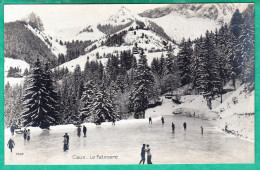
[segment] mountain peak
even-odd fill
[[[123,6],[115,13],[116,14],[110,16],[107,21],[104,21],[108,23],[106,24],[117,25],[122,24],[122,25],[130,22],[134,20],[135,20],[137,15],[132,12],[127,8]]]
[[[44,29],[44,27],[41,19],[36,13],[32,12],[24,19],[23,20],[32,27],[41,31],[45,30]]]

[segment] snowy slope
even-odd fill
[[[228,3],[230,4],[217,3],[219,4],[172,4],[165,7],[157,8],[145,11],[138,15],[145,17],[147,17],[154,21],[157,24],[164,28],[165,32],[171,37],[175,39],[179,43],[183,37],[186,39],[190,37],[192,39],[199,37],[201,34],[205,34],[206,30],[213,31],[217,28],[219,28],[222,24],[230,22],[232,16],[236,9],[239,9],[241,13],[249,4],[234,4]]]
[[[241,86],[231,95],[221,104],[216,108],[214,110],[220,113],[220,119],[218,119],[218,124],[220,129],[224,130],[226,125],[227,125],[228,132],[229,131],[234,135],[239,136],[248,140],[253,141],[254,141],[254,127],[255,99],[255,93],[254,91],[249,94],[244,92],[244,86],[245,85]],[[238,101],[235,105],[234,100]]]
[[[212,110],[208,110],[206,98],[205,100],[202,95],[183,95],[184,91],[190,87],[186,86],[177,89],[172,93],[181,95],[181,104],[176,104],[168,100],[173,104],[169,104],[167,112],[171,112],[177,114],[182,114],[191,117],[198,117],[202,119],[212,120],[213,119],[217,120],[219,128],[224,131],[226,125],[228,126],[228,130],[231,134],[242,138],[250,141],[254,141],[254,114],[255,112],[254,107],[255,99],[254,91],[248,94],[249,93],[244,92],[244,85],[238,86],[237,90],[228,92],[222,96],[223,102],[220,102],[220,96],[216,97],[212,102]],[[234,99],[238,103],[234,104]],[[225,86],[228,87],[229,83]],[[151,111],[148,112],[151,113]]]
[[[48,47],[49,48],[50,48],[53,54],[57,57],[58,57],[58,54],[62,54],[66,55],[66,50],[67,50],[65,45],[60,45],[59,40],[56,38],[51,37],[51,36],[46,34],[44,31],[40,31],[31,27],[30,25],[25,26],[34,33],[33,34],[39,37]],[[51,45],[49,44],[50,42],[51,44]]]
[[[205,34],[207,30],[211,30],[213,31],[217,28],[219,28],[222,26],[213,20],[200,18],[187,18],[183,15],[174,12],[170,14],[160,18],[153,19],[154,22],[163,27],[166,33],[172,38],[178,42],[180,42],[184,37],[186,40],[190,37],[192,41],[193,40],[201,35]]]
[[[145,54],[147,55],[148,63],[149,65],[154,57],[160,57],[162,53],[166,56],[166,51],[163,42],[168,42],[168,46],[170,43],[174,51],[175,56],[178,51],[178,46],[159,35],[151,30],[135,29],[131,31],[129,29],[130,27],[134,28],[137,26],[137,22],[143,22],[147,27],[151,27],[151,23],[149,19],[146,19],[134,14],[129,10],[123,7],[115,14],[109,17],[109,18],[98,24],[107,25],[122,25],[126,22],[133,21],[132,24],[125,28],[119,30],[117,33],[119,33],[123,31],[127,31],[125,36],[123,36],[124,42],[121,46],[116,46],[110,47],[106,46],[101,42],[106,42],[107,38],[104,33],[100,34],[100,31],[96,27],[98,26],[93,25],[86,28],[94,32],[81,32],[76,36],[82,36],[86,35],[99,34],[101,38],[95,41],[92,45],[87,47],[84,51],[90,51],[86,53],[86,54],[75,59],[65,63],[59,66],[59,68],[66,67],[72,72],[75,68],[77,64],[83,69],[88,57],[90,61],[96,60],[96,55],[98,52],[101,57],[104,54],[111,54],[115,55],[120,54],[121,51],[132,50],[136,42],[138,47],[145,50]],[[105,65],[108,58],[101,58],[100,61]],[[91,51],[92,47],[96,46],[97,48]],[[153,51],[158,50],[163,52],[150,52]],[[136,54],[137,59],[139,58],[139,54]],[[99,36],[95,37],[98,38]]]

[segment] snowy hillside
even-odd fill
[[[244,92],[244,85],[240,87],[221,104],[216,108],[214,110],[218,112],[220,117],[220,119],[218,119],[219,127],[223,131],[227,125],[227,130],[232,134],[246,139],[252,141],[254,141],[254,129],[255,125],[254,121],[255,109],[255,98],[254,91],[250,93],[249,94]]]
[[[122,37],[123,41],[121,45],[116,44],[108,47],[106,43],[110,37],[106,36],[97,29],[98,26],[94,25],[87,27],[84,31],[79,33],[77,36],[89,36],[93,35],[94,36],[99,35],[94,38],[102,37],[84,50],[88,52],[86,54],[75,59],[67,62],[59,66],[59,68],[66,67],[72,72],[75,68],[77,64],[83,69],[88,57],[90,61],[97,60],[97,54],[100,56],[98,60],[99,60],[105,65],[108,58],[102,58],[103,56],[108,54],[119,55],[121,51],[132,50],[136,43],[138,48],[143,48],[147,57],[148,63],[149,65],[154,57],[160,57],[163,53],[166,57],[166,53],[165,42],[167,45],[171,45],[174,50],[174,55],[177,55],[178,51],[178,46],[169,40],[164,36],[158,32],[156,32],[156,26],[148,19],[143,18],[133,13],[129,10],[123,7],[117,12],[117,13],[111,16],[106,20],[98,24],[101,25],[108,25],[117,27],[125,24],[126,22],[131,24],[126,27],[119,27],[118,31],[112,35],[119,34],[117,35],[124,33]],[[143,23],[143,27],[147,29],[136,29],[136,27],[140,26],[140,23]],[[139,54],[135,54],[136,58],[139,59]]]
[[[213,31],[217,28],[219,28],[222,26],[213,20],[200,18],[187,18],[183,15],[181,15],[175,12],[174,12],[167,15],[159,18],[153,19],[154,22],[163,27],[166,33],[172,38],[178,42],[180,42],[184,38],[187,40],[189,38],[192,40],[201,36],[202,35],[204,35],[207,30],[211,30]]]
[[[32,31],[34,35],[38,36],[48,47],[49,48],[50,48],[53,54],[57,57],[58,57],[58,54],[62,54],[66,55],[66,47],[65,45],[61,45],[59,42],[59,40],[54,38],[49,35],[45,34],[45,32],[43,31],[41,31],[37,29],[35,29],[29,25],[27,25],[27,28]]]
[[[212,100],[212,110],[209,110],[206,99],[201,95],[185,95],[182,93],[188,90],[189,86],[182,87],[175,90],[172,94],[177,94],[181,96],[180,100],[182,104],[176,104],[172,102],[171,106],[168,107],[169,111],[175,114],[180,114],[185,115],[191,117],[197,117],[203,119],[211,120],[213,119],[218,121],[218,125],[221,130],[224,130],[226,124],[228,129],[229,133],[242,138],[250,141],[254,141],[254,112],[255,114],[254,105],[254,91],[248,94],[244,92],[244,84],[235,91],[231,91],[227,93],[222,96],[223,102],[220,102],[220,96]]]
[[[190,37],[192,39],[196,38],[202,34],[206,33],[206,30],[210,30],[214,31],[215,29],[220,27],[223,23],[229,23],[231,18],[233,14],[237,8],[242,12],[247,6],[247,4],[175,4],[173,5],[169,5],[165,7],[152,9],[145,11],[139,15],[143,17],[146,17],[151,19],[157,24],[164,28],[165,32],[172,38],[179,42],[180,42],[183,37],[186,39]]]

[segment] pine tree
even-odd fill
[[[201,36],[199,41],[197,42],[196,46],[197,50],[196,48],[197,54],[196,52],[197,63],[198,61],[196,68],[197,68],[196,71],[195,76],[196,74],[195,83],[195,87],[197,90],[199,94],[207,94],[209,89],[208,87],[209,85],[209,78],[208,65],[208,61],[206,47],[205,42]]]
[[[43,83],[45,86],[46,92],[48,92],[49,104],[50,105],[49,110],[45,110],[51,115],[54,115],[54,117],[56,121],[55,123],[58,124],[60,123],[60,113],[58,112],[59,108],[59,103],[58,105],[59,97],[56,91],[54,86],[54,82],[52,77],[52,73],[49,67],[49,64],[47,63],[46,62],[43,77],[44,82]]]
[[[84,122],[91,114],[91,112],[96,93],[97,90],[93,81],[88,81],[84,87],[84,91],[81,98],[80,103],[80,114],[79,116],[81,121]]]
[[[46,86],[46,76],[43,75],[49,73],[45,73],[43,69],[39,60],[37,60],[30,76],[29,80],[30,84],[26,90],[26,95],[24,96],[24,100],[25,110],[22,114],[22,122],[24,126],[30,126],[43,128],[47,128],[51,125],[54,125],[56,122],[55,116],[56,118],[55,112],[56,108],[54,108],[52,104],[53,100],[50,95],[50,91],[47,91]]]
[[[118,116],[116,112],[114,110],[112,103],[108,98],[108,96],[106,92],[103,89],[96,93],[96,99],[94,100],[92,112],[91,119],[95,124],[100,124],[103,122],[116,120]]]
[[[242,66],[243,73],[242,76],[243,83],[247,84],[246,85],[246,90],[250,92],[255,89],[254,69],[255,71],[254,48],[254,8],[253,6],[249,6],[244,15],[245,21],[240,38],[240,44],[242,44],[238,47],[241,48],[243,61]]]
[[[137,72],[134,81],[134,87],[133,91],[130,95],[130,106],[134,112],[134,117],[138,119],[139,118],[144,118],[144,112],[149,102],[149,98],[152,98],[153,96],[152,89],[154,81],[154,78],[149,67],[148,68],[146,56],[144,54],[142,49],[140,56],[137,67]]]

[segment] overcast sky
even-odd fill
[[[39,15],[43,22],[45,30],[48,31],[57,30],[65,28],[80,27],[85,26],[96,23],[97,21],[101,21],[107,18],[111,15],[115,13],[123,6],[129,9],[134,13],[139,13],[145,10],[165,6],[165,4],[144,4],[146,5],[141,4],[135,5],[126,4],[114,5],[110,4],[104,5],[97,5],[91,4],[93,5],[5,5],[4,12],[4,16],[5,22],[8,22],[18,20],[27,16],[29,13],[34,12]]]

